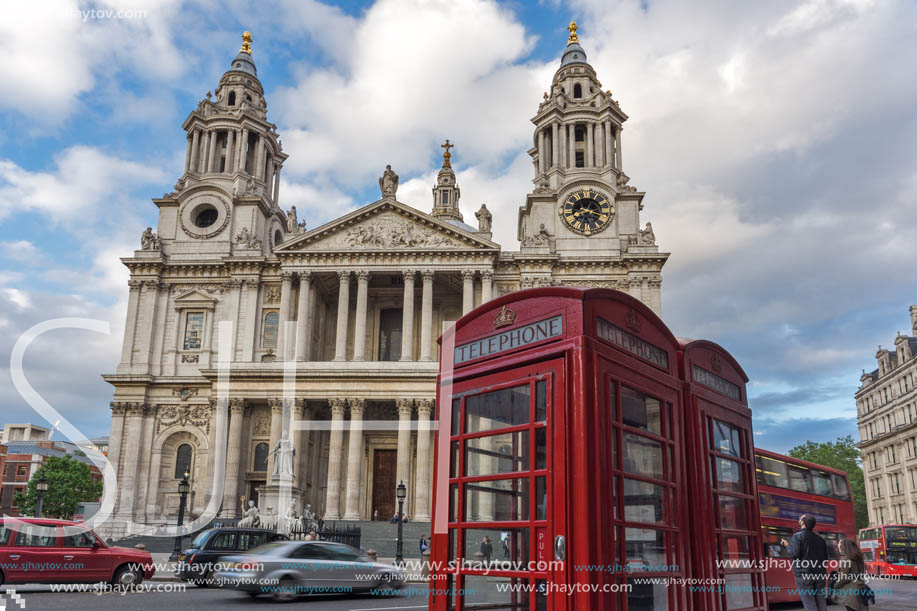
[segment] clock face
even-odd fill
[[[568,227],[575,232],[588,236],[603,231],[610,223],[613,218],[614,212],[613,206],[605,195],[597,191],[588,188],[572,192],[564,201],[560,210],[560,214]]]

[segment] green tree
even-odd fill
[[[861,464],[861,455],[851,435],[840,437],[835,441],[818,443],[811,441],[793,448],[788,452],[790,456],[837,469],[846,472],[848,475],[855,511],[857,529],[868,527],[868,516],[866,500],[866,492],[864,476]]]
[[[13,501],[22,516],[34,516],[37,504],[36,483],[43,476],[47,479],[48,489],[44,496],[42,510],[43,517],[51,517],[65,519],[71,519],[79,503],[96,501],[103,491],[103,482],[94,482],[88,465],[69,456],[57,457],[52,456],[34,473],[25,492],[16,492]]]

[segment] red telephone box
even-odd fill
[[[543,288],[517,292],[489,302],[464,316],[440,338],[442,353],[437,397],[439,428],[435,446],[432,585],[440,591],[430,599],[430,610],[470,609],[595,610],[684,610],[693,604],[687,588],[640,582],[649,578],[686,578],[690,573],[689,543],[693,535],[714,536],[701,525],[691,524],[688,504],[695,497],[687,479],[687,439],[683,384],[679,375],[679,343],[661,320],[641,302],[624,293],[605,289]]]
[[[688,441],[688,478],[693,484],[691,509],[692,523],[708,525],[707,536],[698,537],[692,542],[693,578],[707,580],[719,579],[725,587],[720,591],[695,591],[694,608],[700,610],[767,610],[766,595],[761,589],[764,585],[763,556],[751,420],[752,415],[747,403],[746,385],[749,379],[741,367],[727,351],[713,342],[682,340],[681,376],[685,381],[685,401],[690,433]]]

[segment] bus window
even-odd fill
[[[865,561],[868,562],[872,562],[874,559],[873,551],[871,550],[862,550],[863,556]]]
[[[837,548],[837,544],[840,539],[845,538],[844,533],[828,532],[819,532],[825,541],[827,549],[827,555],[829,560],[835,560],[839,558],[839,553]]]
[[[889,551],[887,557],[887,562],[890,564],[899,565],[903,565],[907,564],[907,559],[905,551]]]
[[[786,463],[768,457],[757,455],[756,461],[758,480],[759,484],[776,487],[789,488]]]
[[[787,465],[788,475],[789,473],[790,490],[812,494],[812,488],[809,476],[809,470],[804,468],[798,467],[791,465]]]
[[[832,474],[832,478],[834,486],[835,494],[838,497],[845,500],[849,498],[849,490],[846,479],[842,476],[834,474]]]
[[[815,494],[823,496],[833,496],[834,492],[832,483],[829,473],[813,470],[811,472],[814,485],[814,490]]]

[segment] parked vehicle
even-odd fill
[[[17,518],[21,523],[0,519],[0,584],[37,583],[86,583],[107,582],[124,588],[136,586],[144,579],[151,579],[155,571],[150,553],[144,550],[109,546],[93,531],[74,521],[38,518]],[[64,535],[63,526],[70,526],[79,528],[77,534]],[[54,529],[55,535],[47,535],[40,527],[50,527]]]
[[[221,562],[226,568],[214,574],[224,587],[238,589],[253,597],[263,594],[270,595],[276,600],[291,600],[303,594],[347,593],[376,590],[381,588],[397,590],[404,586],[405,578],[403,571],[395,566],[374,562],[361,550],[345,544],[319,541],[306,542],[296,541],[287,541],[266,544],[243,555],[223,557]]]
[[[198,534],[185,551],[179,555],[174,574],[183,581],[188,581],[202,587],[211,585],[214,569],[219,569],[219,558],[226,555],[244,552],[267,543],[287,540],[286,536],[275,531],[266,529],[229,527],[209,529]]]

